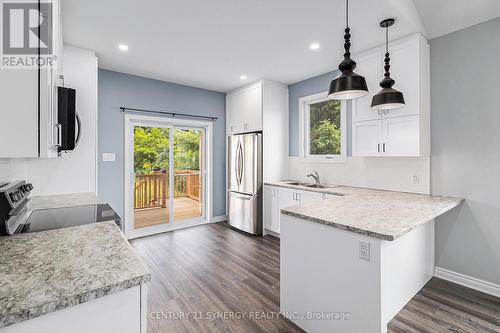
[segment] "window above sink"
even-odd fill
[[[305,161],[318,162],[329,162],[346,163],[346,136],[347,132],[346,109],[345,102],[328,99],[326,92],[299,98],[301,156]]]

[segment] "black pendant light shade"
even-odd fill
[[[344,56],[344,60],[339,64],[338,68],[341,72],[341,75],[331,81],[328,94],[328,98],[336,100],[346,100],[359,98],[368,94],[368,90],[365,78],[355,73],[354,70],[356,67],[356,62],[350,58],[350,49],[351,45],[350,40],[351,36],[348,21],[348,0],[346,0],[346,26],[344,38],[345,40],[344,45],[345,51]]]
[[[382,90],[372,97],[372,101],[371,108],[378,110],[388,110],[400,108],[405,105],[405,101],[403,95],[403,93],[392,88],[395,82],[390,76],[390,59],[388,49],[388,28],[394,24],[394,19],[387,19],[379,23],[381,27],[386,29],[386,50],[384,62],[385,62],[385,67],[384,65],[385,72],[383,80],[380,83]]]

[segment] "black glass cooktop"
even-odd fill
[[[95,204],[91,205],[77,206],[63,208],[49,209],[33,211],[27,220],[24,226],[20,232],[23,233],[36,232],[46,230],[70,227],[85,224],[113,221],[121,228],[121,219],[111,207],[107,204]]]

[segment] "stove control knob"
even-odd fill
[[[18,202],[21,198],[19,191],[17,191],[10,194],[11,199],[14,203]]]

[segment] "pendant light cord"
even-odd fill
[[[389,26],[387,25],[385,26],[386,34],[386,51],[384,59],[385,64],[384,67],[385,72],[384,75],[384,80],[379,84],[383,87],[387,87],[391,88],[394,83],[394,79],[390,78],[390,56],[388,48],[388,40],[389,34],[388,36]]]
[[[388,53],[388,27],[386,26],[385,30],[386,28],[386,53]]]
[[[345,12],[346,18],[346,27],[349,27],[349,17],[348,13],[349,9],[349,2],[350,1],[346,0],[346,14]]]

